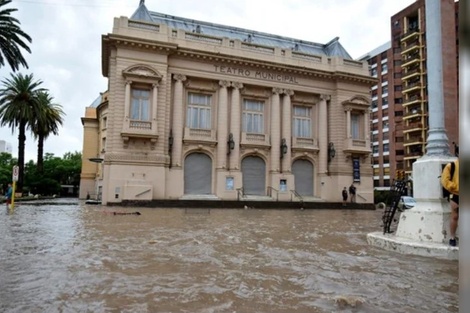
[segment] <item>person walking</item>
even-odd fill
[[[348,194],[347,189],[345,186],[344,189],[342,191],[343,206],[346,206],[347,201],[348,197]]]
[[[6,195],[5,193],[6,203],[7,209],[9,209],[11,205],[12,193],[13,192],[11,183],[8,184]]]
[[[449,163],[445,166],[442,172],[441,177],[441,184],[449,193],[448,202],[449,200],[451,210],[450,225],[450,233],[449,246],[457,246],[456,233],[458,225],[459,213],[459,160],[458,160]]]
[[[355,203],[356,201],[356,186],[355,188],[354,183],[352,183],[349,188],[350,199],[351,203]]]

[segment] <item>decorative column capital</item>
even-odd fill
[[[331,95],[323,94],[320,95],[320,100],[328,101],[331,100]]]
[[[273,94],[280,94],[284,91],[280,88],[273,88],[272,91]]]
[[[183,82],[187,80],[187,77],[185,75],[179,74],[173,74],[173,78],[174,80]]]
[[[238,89],[242,89],[244,87],[242,83],[240,82],[232,82],[231,85],[233,88]]]
[[[125,83],[125,85],[131,85],[132,84],[132,80],[126,80]]]
[[[225,88],[230,87],[231,83],[230,82],[225,80],[221,80],[220,82],[219,80],[219,84],[220,86]]]
[[[283,92],[285,95],[290,97],[294,95],[294,91],[290,89],[284,89]]]
[[[153,83],[152,86],[153,89],[155,89],[159,87],[159,83]]]

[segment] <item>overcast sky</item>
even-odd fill
[[[101,36],[112,31],[114,17],[131,16],[139,5],[139,0],[14,0],[7,7],[18,8],[12,15],[21,22],[22,29],[32,37],[31,54],[24,53],[30,69],[21,69],[24,74],[33,73],[35,78],[43,81],[43,87],[49,90],[56,103],[62,105],[66,115],[64,124],[58,136],[50,136],[45,143],[44,151],[61,157],[67,152],[81,151],[83,143],[81,118],[84,114],[85,107],[90,105],[107,86],[107,81],[101,74]],[[353,58],[357,58],[390,40],[390,17],[415,1],[412,0],[222,0],[146,0],[145,5],[149,10],[192,19],[200,20],[280,35],[320,43],[327,43],[338,35],[341,43]],[[17,129],[12,135],[11,129],[3,127],[0,131],[0,140],[5,140],[12,145],[14,157],[18,157]],[[36,160],[37,143],[29,135],[26,142],[25,161]],[[0,69],[1,82],[10,76],[11,70],[7,65]]]

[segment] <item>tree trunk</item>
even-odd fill
[[[39,174],[42,174],[43,172],[43,155],[44,137],[42,134],[38,134],[38,138],[37,155],[37,170]]]
[[[18,146],[18,159],[19,175],[17,184],[16,189],[17,192],[22,192],[24,179],[24,164],[25,144],[26,138],[25,133],[26,127],[26,123],[25,121],[21,121],[19,125]]]

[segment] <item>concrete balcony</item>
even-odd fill
[[[404,126],[403,129],[403,133],[413,132],[417,131],[421,131],[426,130],[426,126],[423,123],[419,122],[413,122],[415,123],[410,123]]]
[[[157,132],[156,121],[146,121],[128,120],[124,120],[123,127],[121,131],[121,136],[126,146],[130,138],[148,139],[153,147],[156,143],[159,136]]]
[[[216,135],[216,130],[212,129],[196,129],[185,127],[184,130],[183,142],[187,143],[198,144],[208,144],[214,146],[215,146],[217,142]]]
[[[270,139],[268,135],[266,134],[254,133],[250,133],[242,132],[241,141],[241,146],[248,147],[252,147],[267,148],[271,146],[270,143]]]
[[[292,150],[294,151],[309,152],[319,152],[318,141],[316,138],[311,138],[293,137],[292,140]]]
[[[347,138],[344,142],[344,147],[343,151],[348,154],[360,154],[367,155],[371,153],[372,152],[370,142],[370,140],[360,139]]]

